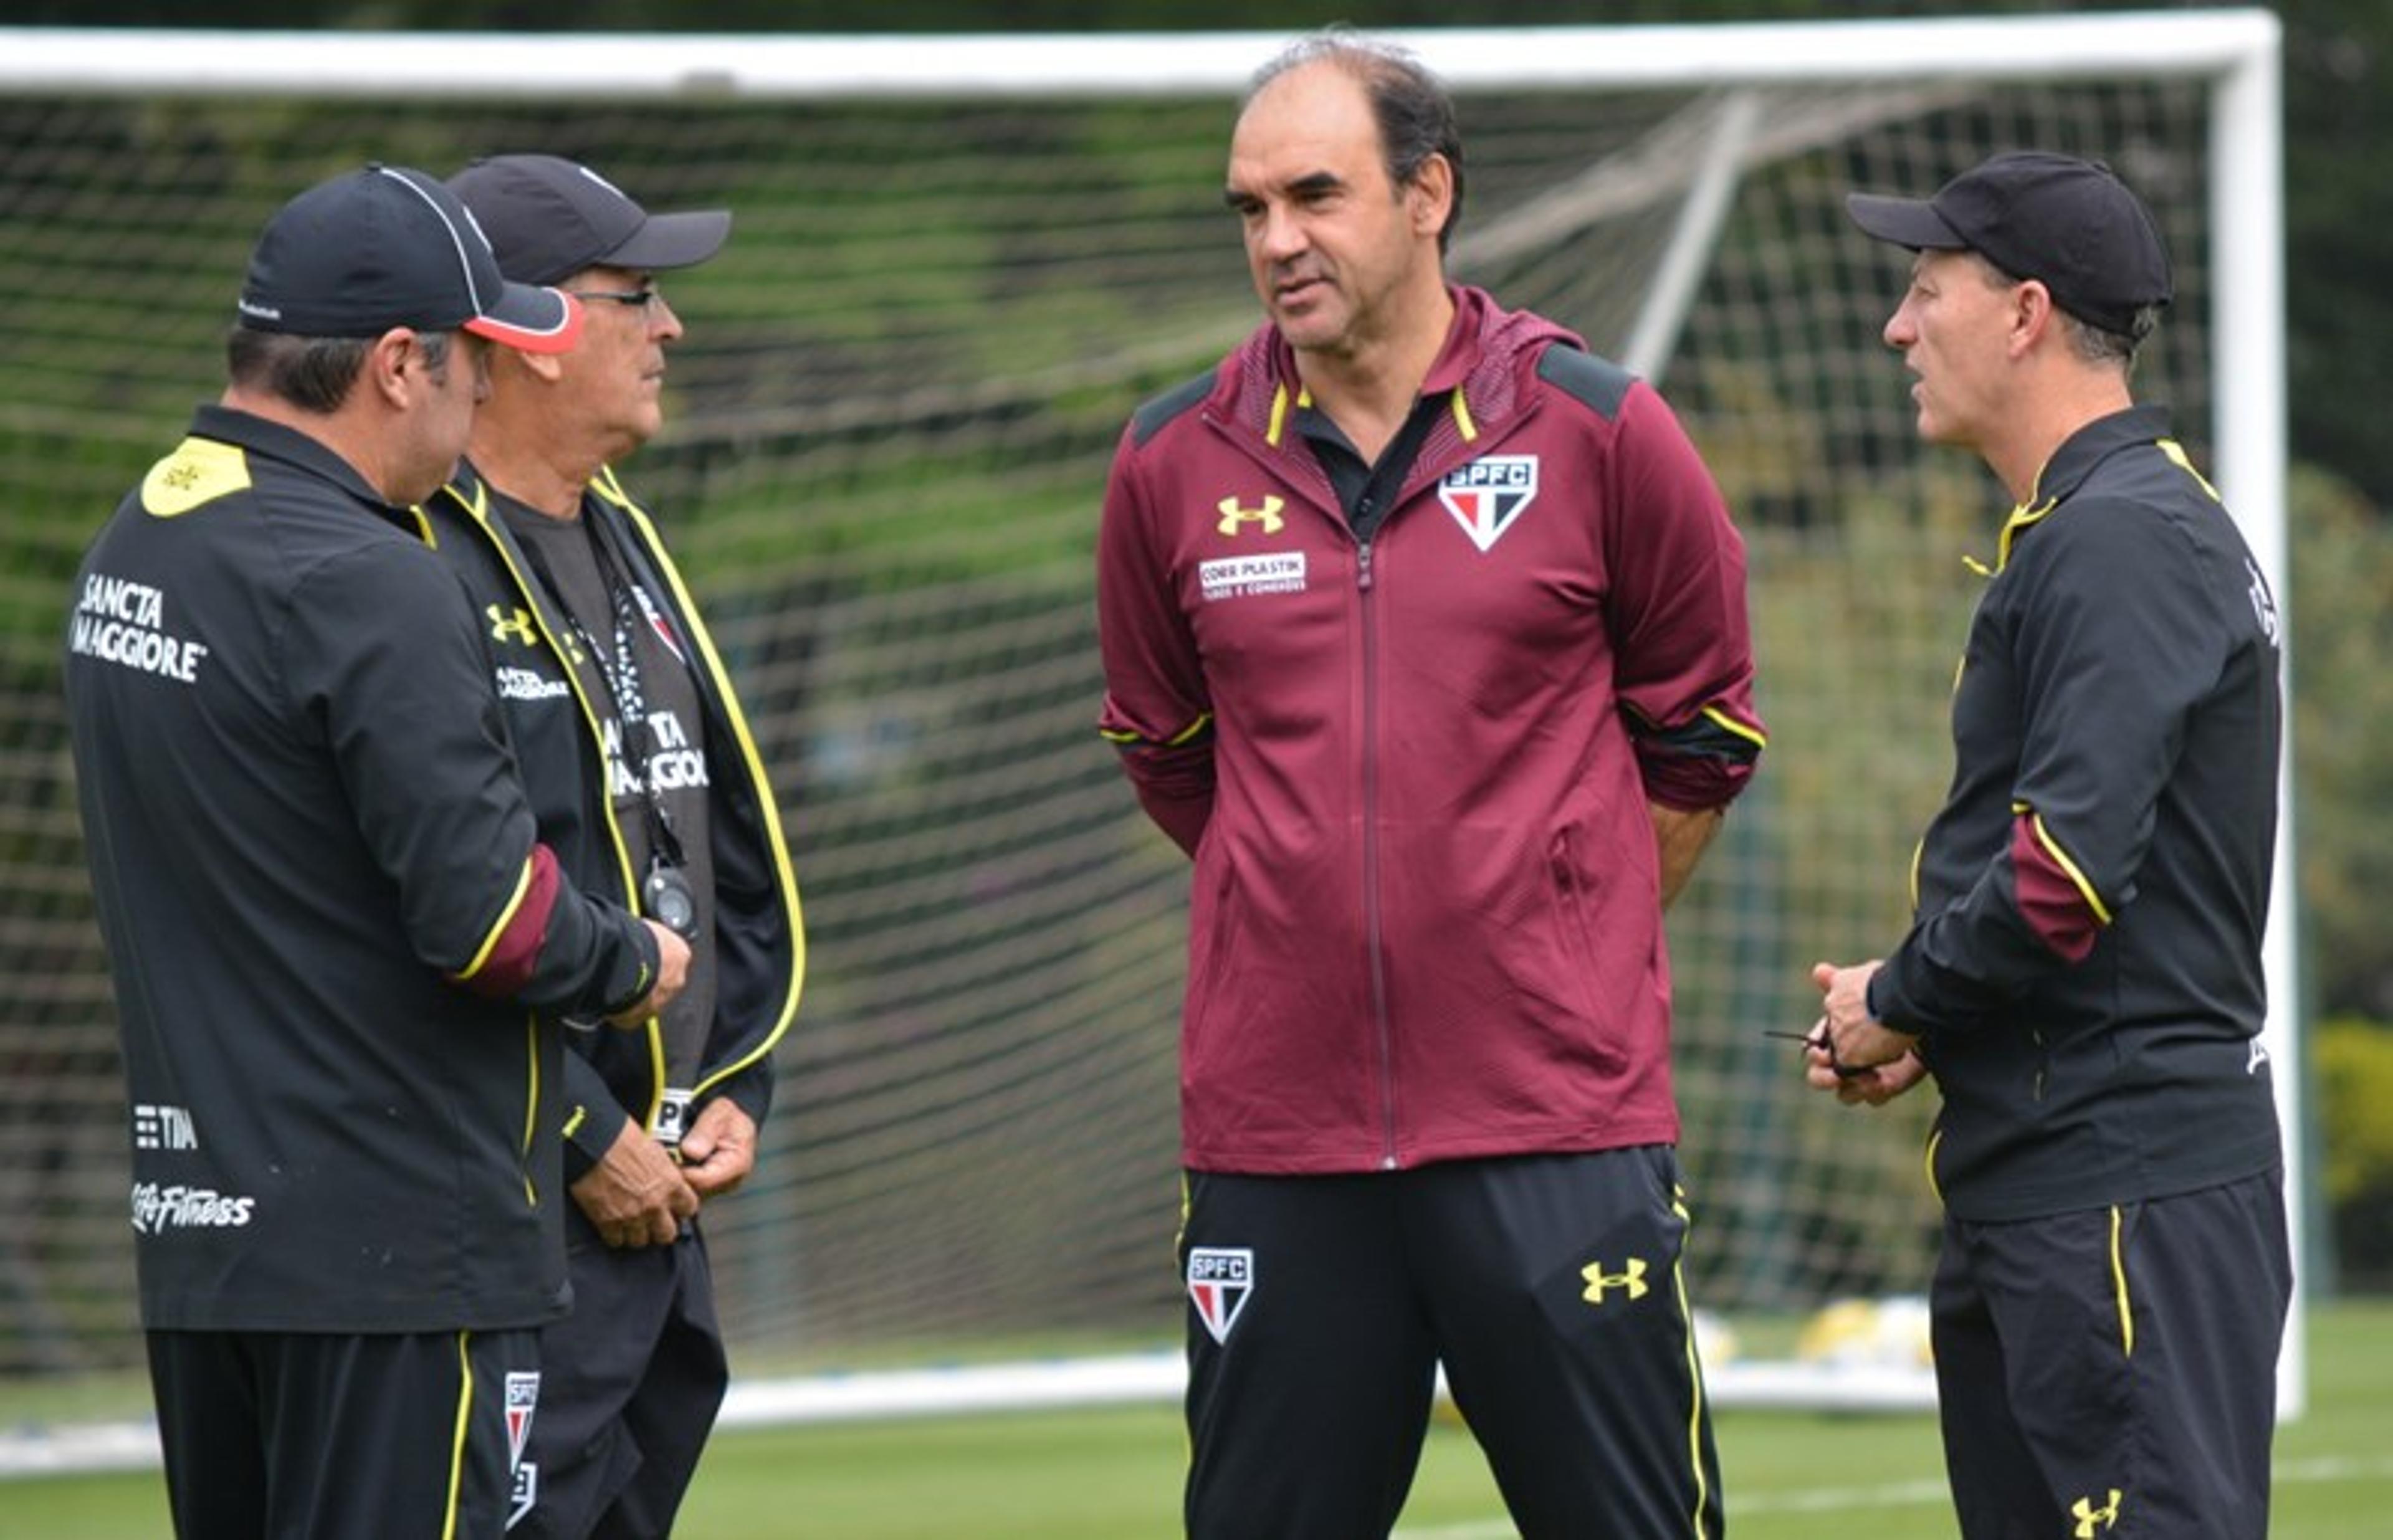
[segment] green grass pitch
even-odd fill
[[[1174,1409],[1155,1407],[726,1433],[714,1442],[678,1527],[684,1535],[747,1540],[934,1540],[967,1533],[987,1540],[1165,1540],[1177,1533],[1177,1494],[1185,1449]],[[1741,1540],[1807,1540],[1862,1528],[1876,1540],[1954,1540],[1935,1428],[1930,1417],[1726,1413],[1719,1429],[1732,1533]],[[2309,1313],[2309,1409],[2277,1442],[2276,1540],[2380,1540],[2393,1497],[2393,1299],[2320,1305]],[[167,1534],[160,1477],[148,1473],[0,1482],[0,1530],[42,1540],[160,1540]],[[1501,1540],[1512,1533],[1468,1434],[1442,1423],[1431,1441],[1398,1540]]]

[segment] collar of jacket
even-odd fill
[[[601,465],[586,488],[586,491],[627,512],[634,511],[639,506],[621,484],[611,465]]]
[[[2067,437],[2041,469],[2027,499],[2009,512],[2001,532],[1994,572],[2006,568],[2017,541],[2075,493],[2099,464],[2121,450],[2157,442],[2169,435],[2169,414],[2164,407],[2134,406],[2091,421]]]
[[[1447,285],[1456,308],[1445,343],[1419,387],[1423,396],[1448,394],[1461,437],[1470,442],[1502,431],[1524,408],[1523,357],[1534,345],[1559,341],[1583,348],[1584,343],[1572,332],[1528,311],[1504,311],[1485,291],[1467,285]],[[1211,413],[1285,452],[1298,447],[1288,430],[1297,406],[1308,403],[1293,350],[1274,325],[1264,324],[1233,354],[1208,405]]]
[[[421,533],[406,508],[392,503],[365,481],[356,468],[325,444],[305,433],[255,414],[218,404],[203,404],[196,410],[190,431],[195,437],[233,445],[248,452],[285,463],[298,471],[334,485],[401,528]]]

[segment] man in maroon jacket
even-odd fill
[[[1099,614],[1108,688],[1103,721],[1150,816],[1196,859],[1182,1075],[1192,1457],[1185,1516],[1193,1535],[1385,1536],[1410,1485],[1440,1360],[1523,1535],[1712,1536],[1720,1525],[1716,1461],[1678,1266],[1688,1217],[1677,1181],[1663,907],[1685,880],[1758,757],[1742,549],[1713,482],[1659,397],[1558,326],[1445,281],[1442,255],[1461,200],[1461,151],[1445,92],[1408,55],[1335,31],[1301,42],[1264,68],[1236,123],[1225,184],[1268,322],[1215,371],[1139,411],[1117,452],[1099,544]]]

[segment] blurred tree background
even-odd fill
[[[2377,421],[2393,380],[2393,185],[2377,160],[2393,135],[2393,7],[2383,0],[2274,0],[2284,27],[2287,289],[2297,729],[2300,736],[2299,865],[2307,910],[2304,1011],[2321,1025],[2315,1074],[2327,1128],[2381,1125],[2361,1087],[2393,1084],[2393,933],[2373,901],[2393,887],[2393,822],[2382,810],[2393,768],[2393,438]],[[15,0],[12,24],[537,31],[824,32],[1256,31],[1285,34],[1337,20],[1376,27],[1772,20],[2118,9],[2043,0],[1376,0],[1368,5],[1270,0],[588,0],[569,8],[522,0]],[[2393,1143],[2345,1141],[2332,1166],[2343,1263],[2352,1279],[2393,1280]],[[2210,8],[2159,3],[2145,10]]]
[[[1238,30],[1288,33],[1340,20],[1378,27],[1604,24],[2002,14],[2129,8],[2051,0],[1378,0],[1366,5],[1302,0],[1011,0],[1002,8],[976,0],[598,0],[567,7],[526,0],[19,0],[8,8],[12,24],[543,31],[804,32],[849,33]],[[2381,403],[2393,397],[2393,288],[2383,281],[2393,245],[2393,186],[2377,159],[2393,136],[2393,7],[2383,0],[2274,0],[2284,28],[2292,445],[2296,457],[2348,479],[2379,509],[2393,503],[2393,439],[2376,421]],[[2393,1011],[2393,979],[2377,980],[2379,1009]],[[2131,7],[2145,10],[2218,8],[2180,3]]]

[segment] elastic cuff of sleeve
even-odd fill
[[[631,1118],[628,1112],[609,1100],[582,1103],[563,1143],[564,1167],[569,1186],[599,1164]]]
[[[1894,1018],[1902,1010],[1902,1004],[1894,989],[1894,959],[1890,959],[1872,974],[1864,987],[1864,1006],[1873,1023],[1890,1031],[1918,1039],[1925,1036],[1922,1029]]]
[[[768,1107],[772,1090],[770,1080],[766,1077],[751,1074],[743,1074],[735,1077],[720,1089],[719,1099],[728,1100],[739,1105],[753,1123],[761,1128]]]
[[[598,1013],[610,1017],[620,1013],[646,998],[657,983],[660,965],[660,949],[654,933],[647,924],[635,917],[625,915],[622,921],[631,927],[632,949],[635,966],[628,985],[602,1005]]]

